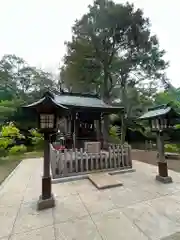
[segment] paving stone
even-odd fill
[[[117,239],[130,240],[134,239],[143,240],[148,240],[148,239],[133,223],[118,209],[114,210],[112,210],[106,213],[96,215],[92,215],[92,218],[96,225],[103,239],[108,240]]]
[[[110,189],[108,190],[109,194],[109,199],[110,197],[112,201],[116,208],[119,207],[124,207],[140,202],[159,197],[160,195],[155,192],[148,192],[142,188],[139,188],[138,186],[134,186],[130,188],[124,188]]]
[[[79,194],[81,199],[85,205],[88,211],[92,214],[96,213],[105,212],[111,209],[115,208],[115,206],[107,191],[94,191],[90,192],[86,192],[82,193]]]
[[[54,240],[53,226],[54,222],[56,227],[57,240],[82,239],[101,239],[105,240],[114,239],[147,239],[146,235],[153,240],[165,238],[165,240],[176,239],[174,233],[180,232],[180,211],[179,207],[180,199],[180,174],[169,170],[170,174],[174,181],[172,184],[164,185],[154,180],[157,173],[157,167],[135,161],[133,162],[136,172],[132,173],[120,174],[115,176],[119,181],[123,182],[123,186],[104,190],[99,190],[93,186],[88,179],[66,183],[53,184],[52,188],[53,192],[56,196],[56,208],[50,209],[39,212],[36,211],[37,199],[41,192],[41,179],[43,162],[42,159],[26,159],[18,169],[14,176],[0,189],[0,239],[5,240],[22,239],[43,239]],[[13,234],[10,239],[7,237],[11,234]],[[90,220],[93,218],[94,223]],[[91,214],[91,219],[88,215]]]
[[[8,236],[11,232],[13,227],[14,222],[18,212],[18,208],[15,206],[16,207],[11,207],[5,206],[7,207],[0,207],[0,238],[3,237],[4,237]]]
[[[149,238],[154,239],[159,239],[169,235],[180,230],[180,225],[173,221],[172,221],[164,215],[160,213],[154,209],[146,203],[138,203],[140,204],[135,204],[126,208],[122,209],[122,210],[128,218],[132,220]]]
[[[172,198],[177,202],[179,203],[180,201],[180,191],[178,191],[170,195],[171,197]]]
[[[57,240],[65,239],[68,240],[76,240],[74,239],[81,240],[100,240],[102,239],[97,230],[96,227],[89,216],[88,217],[84,217],[80,219],[77,219],[73,221],[69,221],[65,223],[57,224],[56,223],[55,228]]]
[[[13,230],[13,233],[19,233],[29,231],[35,229],[36,229],[50,225],[53,225],[53,222],[52,209],[49,209],[41,211],[37,211],[37,203],[36,201],[31,203],[26,203],[22,204],[16,220],[15,223]]]
[[[70,195],[65,197],[60,198],[56,198],[56,206],[52,209],[55,223],[63,222],[72,219],[80,218],[81,217],[89,215],[78,195]]]
[[[180,204],[176,202],[174,198],[170,196],[166,196],[156,199],[147,202],[149,205],[159,213],[166,216],[167,217],[175,223],[179,221],[180,223]]]
[[[55,237],[54,226],[47,226],[49,227],[42,228],[35,230],[23,233],[17,234],[12,235],[9,240],[55,240]]]
[[[179,240],[180,238],[180,232],[176,232],[178,233],[175,233],[167,237],[160,239],[163,240]]]
[[[34,187],[30,187],[26,188],[25,192],[24,190],[23,202],[26,202],[24,203],[29,202],[38,201],[39,197],[41,194],[41,187],[35,186]]]
[[[72,195],[77,194],[77,193],[76,189],[72,183],[73,182],[66,182],[64,183],[60,183],[52,184],[52,191],[55,197],[62,197]]]
[[[72,182],[74,189],[79,193],[84,193],[86,190],[86,192],[93,191],[98,191],[96,187],[91,183],[89,179],[80,179],[82,180],[72,181]]]
[[[94,174],[89,174],[89,180],[97,187],[95,188],[102,189],[111,188],[121,186],[123,185],[122,182],[118,181],[116,176],[109,175],[108,173],[98,173]]]
[[[16,193],[10,191],[5,193],[0,197],[0,207],[3,207],[14,206],[18,208],[20,205],[23,199],[23,194],[17,193]]]

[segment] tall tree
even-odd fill
[[[94,88],[96,89],[100,89],[100,93],[103,99],[108,103],[114,90],[114,88],[117,92],[118,85],[121,93],[121,101],[127,114],[127,106],[128,102],[127,97],[127,86],[131,81],[135,86],[146,79],[151,85],[159,80],[164,80],[165,78],[164,71],[168,64],[163,59],[164,51],[159,49],[159,44],[156,36],[151,36],[149,19],[144,17],[142,10],[139,9],[135,10],[134,5],[128,3],[124,4],[117,4],[112,1],[102,0],[96,0],[93,5],[89,7],[88,13],[83,15],[81,19],[76,21],[73,27],[73,37],[71,42],[67,43],[67,53],[65,57],[65,64],[63,68],[63,75],[67,76],[68,80],[73,86],[79,86],[83,81],[85,86],[90,86],[91,77],[89,77],[89,71],[95,75],[93,80]],[[108,118],[105,118],[105,132],[107,133]],[[121,132],[125,132],[124,128]],[[124,137],[123,135],[122,140],[123,142]]]
[[[15,55],[4,55],[0,61],[0,123],[10,120],[23,119],[21,111],[17,111],[22,105],[35,100],[46,91],[55,89],[57,88],[57,84],[52,74],[48,73],[29,65],[25,60]]]
[[[176,88],[172,87],[172,88],[167,89],[164,91],[162,91],[156,94],[154,100],[154,105],[169,104],[169,102],[176,111],[180,112],[180,88]]]
[[[0,89],[4,94],[8,94],[10,93],[23,98],[32,97],[29,95],[33,94],[33,99],[35,95],[39,97],[39,94],[50,89],[52,89],[57,88],[57,84],[55,79],[54,79],[53,75],[40,69],[34,68],[36,67],[31,66],[23,59],[14,55],[4,55],[2,59],[0,61]]]

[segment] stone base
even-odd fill
[[[51,198],[43,200],[42,197],[43,196],[40,196],[37,204],[37,210],[42,210],[55,207],[55,199],[53,195],[52,194]]]
[[[170,183],[174,182],[173,181],[171,177],[170,176],[164,177],[163,177],[159,175],[157,175],[156,178],[156,180],[161,182],[165,184]]]
[[[96,188],[100,190],[110,188],[121,186],[123,185],[122,183],[118,181],[116,177],[108,174],[109,173],[94,173],[96,174],[91,174],[89,175],[89,179]]]

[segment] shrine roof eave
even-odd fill
[[[44,97],[37,101],[32,103],[33,104],[26,105],[22,107],[25,108],[29,108],[34,109],[32,108],[37,108],[45,104],[49,103],[55,106],[55,107],[62,108],[68,110],[68,107],[67,107],[56,102],[53,98],[49,97],[45,97],[47,96]]]
[[[171,107],[167,105],[168,106],[164,106],[157,108],[159,107],[149,110],[149,111],[138,118],[139,120],[143,120],[154,119],[160,117],[170,116],[172,118],[180,118],[180,114],[179,114]]]
[[[44,106],[50,104],[53,106],[64,109],[64,110],[73,111],[81,111],[85,112],[86,111],[91,112],[89,111],[96,112],[107,113],[111,114],[113,113],[117,113],[125,109],[121,106],[114,106],[106,103],[102,100],[94,96],[84,95],[83,96],[72,94],[67,95],[67,94],[56,95],[52,93],[48,92],[44,94],[43,98],[33,103],[23,107],[25,108],[29,108],[34,109],[39,107],[43,105]]]
[[[125,109],[122,107],[115,107],[111,106],[105,107],[97,107],[97,106],[95,107],[91,106],[93,107],[86,106],[88,107],[77,106],[73,106],[65,105],[70,111],[91,112],[91,111],[94,112],[108,113],[110,114],[114,113],[118,113],[123,110]]]
[[[114,106],[105,102],[100,98],[97,96],[88,94],[68,93],[64,93],[54,94],[52,93],[54,100],[60,104],[69,108],[70,109],[78,109],[83,110],[87,109],[88,111],[93,110],[99,111],[104,112],[102,111],[111,112],[118,112],[123,108],[120,106]]]

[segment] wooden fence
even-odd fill
[[[132,168],[131,149],[130,145],[119,146],[121,145],[113,145],[109,147],[108,151],[101,151],[98,153],[88,153],[83,151],[83,149],[72,151],[74,150],[69,150],[65,149],[64,151],[59,151],[55,149],[50,144],[50,155],[52,175],[53,178],[57,178],[70,176],[89,173],[100,171],[111,170],[117,170],[129,168]]]

